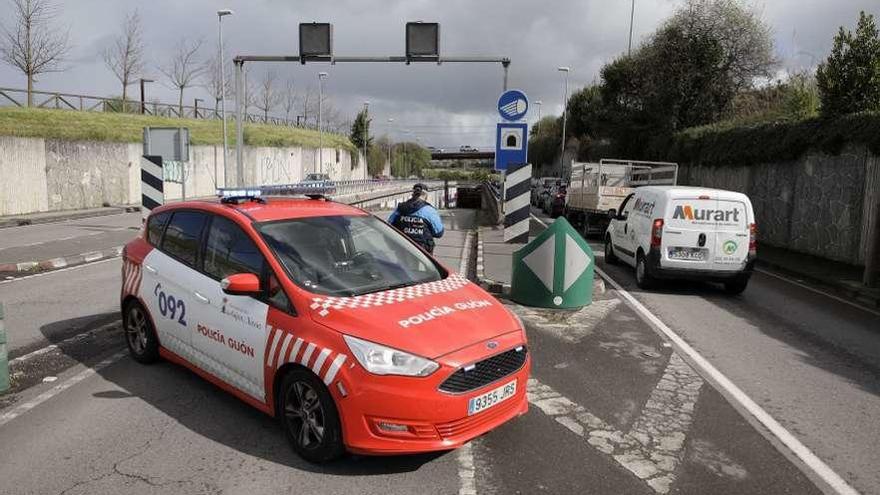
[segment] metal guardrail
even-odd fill
[[[116,113],[141,114],[174,118],[187,118],[209,120],[218,120],[222,118],[222,113],[218,108],[202,107],[155,102],[145,102],[142,113],[140,101],[126,100],[124,105],[120,97],[105,97],[57,92],[35,91],[31,91],[34,96],[34,108],[45,108],[84,111]],[[307,124],[302,121],[258,113],[248,113],[243,115],[244,122],[283,126],[317,130],[317,124]],[[22,89],[0,87],[0,106],[26,107],[27,91]],[[235,112],[226,111],[229,122],[235,122]],[[338,128],[350,128],[350,122],[344,122]],[[340,133],[330,129],[325,125],[325,133]]]

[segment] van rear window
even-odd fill
[[[671,202],[669,225],[675,228],[703,228],[711,226],[717,230],[740,231],[747,229],[747,220],[745,204],[739,201],[725,200],[683,199],[676,199]]]

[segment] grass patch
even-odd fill
[[[222,125],[220,120],[181,119],[122,113],[5,107],[0,109],[0,135],[79,141],[138,142],[142,142],[144,127],[189,127],[192,145],[209,145],[222,144]],[[284,147],[291,146],[318,147],[320,139],[317,131],[290,127],[245,123],[244,143],[251,146]],[[324,133],[323,142],[325,146],[355,151],[354,146],[347,137],[338,134]],[[230,144],[235,144],[235,122],[227,121]]]

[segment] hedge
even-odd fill
[[[797,121],[782,121],[749,125],[722,123],[684,130],[668,138],[655,140],[651,147],[651,155],[680,163],[698,163],[704,165],[746,165],[782,161],[792,161],[811,151],[819,151],[838,156],[847,144],[865,145],[874,155],[880,155],[880,113],[864,112],[844,116],[833,120],[814,118]]]

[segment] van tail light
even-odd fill
[[[749,231],[750,235],[749,240],[749,256],[756,257],[757,248],[756,250],[757,236],[757,226],[754,222],[749,225]]]
[[[663,219],[655,219],[652,224],[651,237],[651,242],[650,244],[651,248],[660,248],[662,239],[662,234],[664,223]]]

